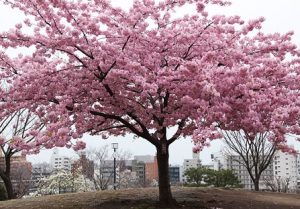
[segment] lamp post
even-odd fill
[[[118,143],[112,143],[112,147],[114,151],[113,158],[114,156],[114,190],[116,190],[116,151],[118,148]]]

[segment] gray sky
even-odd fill
[[[300,27],[299,23],[300,17],[300,0],[239,0],[232,0],[232,6],[219,8],[214,7],[210,8],[210,12],[216,14],[239,15],[246,20],[256,18],[263,16],[267,19],[263,25],[262,31],[266,33],[277,32],[283,33],[293,30],[295,33],[293,40],[300,47]],[[99,137],[86,135],[84,138],[87,143],[87,148],[95,148],[118,141],[120,150],[121,149],[130,151],[133,155],[155,154],[155,148],[149,143],[141,139],[132,139],[131,135],[121,138],[112,137],[107,140],[103,140]],[[181,164],[185,158],[191,158],[192,154],[192,145],[190,137],[176,141],[170,148],[170,161],[172,164],[176,163]],[[19,13],[20,12],[13,11],[9,8],[0,4],[0,31],[6,30],[18,23],[24,16]],[[219,141],[212,142],[210,147],[206,148],[200,153],[200,157],[205,163],[209,163],[210,154],[216,152],[222,148],[222,143]],[[51,150],[43,150],[40,154],[29,156],[28,159],[33,162],[41,162],[50,160]],[[128,8],[132,1],[130,0],[112,0],[113,4],[124,8]],[[62,148],[59,152],[67,155],[72,155],[73,151]],[[300,150],[300,143],[294,143],[296,149]],[[189,12],[189,8],[184,8],[179,12]]]

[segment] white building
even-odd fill
[[[282,185],[283,184],[285,183],[288,189],[288,191],[293,192],[297,190],[297,178],[299,174],[300,167],[296,166],[299,165],[299,156],[297,160],[297,155],[288,153],[284,153],[284,152],[279,151],[275,154],[274,159],[274,176],[275,180],[280,181],[278,180],[282,181]]]
[[[216,170],[228,169],[227,167],[229,166],[226,159],[225,155],[221,152],[216,154],[211,154],[211,156],[212,164],[206,166],[206,167],[211,169]]]
[[[260,189],[271,189],[265,185],[268,182],[273,182],[275,188],[281,187],[281,192],[286,184],[287,187],[287,191],[290,192],[300,191],[300,155],[295,155],[278,151],[274,156],[273,161],[268,167],[262,174],[260,180]],[[245,189],[253,189],[254,187],[249,174],[247,170],[240,161],[241,161],[241,157],[236,155],[227,156],[225,157],[220,153],[211,156],[212,160],[212,164],[209,166],[216,170],[227,169],[233,170],[241,182]]]
[[[182,169],[181,176],[182,174],[181,179],[184,183],[186,180],[186,179],[184,175],[185,171],[190,168],[196,168],[201,167],[201,161],[199,157],[199,153],[193,153],[193,155],[192,159],[184,159],[183,165],[181,171]]]
[[[57,148],[55,149],[54,149],[52,154],[51,157],[50,161],[51,167],[55,170],[64,170],[71,171],[71,159],[68,157],[59,155],[59,152]]]

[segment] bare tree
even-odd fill
[[[15,197],[20,198],[22,197],[28,193],[30,187],[31,171],[32,171],[31,164],[28,163],[24,164],[25,163],[19,165],[19,166],[12,175],[13,183],[15,185],[14,187],[14,191],[17,196]]]
[[[281,192],[286,193],[290,191],[290,187],[289,187],[291,179],[290,177],[283,177],[277,176],[272,179],[265,179],[265,185],[269,188],[274,192]]]
[[[276,182],[274,178],[265,178],[264,181],[265,186],[266,184],[266,188],[270,189],[272,192],[277,192],[278,190],[278,188]]]
[[[88,158],[93,161],[94,161],[95,171],[94,177],[93,180],[95,187],[96,190],[104,190],[108,189],[108,186],[112,184],[113,179],[114,175],[113,168],[113,156],[110,152],[109,145],[106,145],[96,150],[97,149],[87,151]],[[124,175],[124,178],[128,178],[128,173],[123,173],[126,169],[126,160],[127,160],[131,157],[131,153],[120,150],[116,152],[116,167],[118,171],[118,182],[120,182]]]
[[[4,183],[6,190],[8,199],[17,198],[21,194],[17,194],[14,190],[12,179],[12,168],[11,170],[12,165],[11,163],[13,159],[11,158],[15,155],[28,148],[30,143],[31,143],[35,140],[35,136],[28,134],[32,130],[40,130],[45,126],[39,121],[38,117],[25,108],[20,110],[16,111],[5,117],[0,120],[0,131],[1,139],[0,148],[2,152],[3,157],[1,157],[0,176]],[[21,142],[22,146],[19,146]]]
[[[258,133],[255,135],[250,134],[245,131],[239,130],[241,131],[224,131],[223,133],[226,145],[225,152],[228,155],[237,155],[241,158],[232,158],[232,160],[236,161],[245,167],[250,176],[251,179],[254,185],[254,189],[259,192],[259,181],[262,174],[267,168],[271,163],[276,150],[276,144],[269,142],[268,139],[270,133],[266,132],[262,133]]]
[[[291,179],[290,177],[286,177],[282,179],[281,182],[282,188],[282,192],[287,193],[289,191],[289,187]]]

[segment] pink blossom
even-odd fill
[[[76,151],[80,150],[85,149],[86,145],[85,142],[81,141],[77,141],[75,145],[73,147],[74,150]]]
[[[277,144],[286,144],[285,133],[300,133],[298,122],[300,115],[300,89],[300,52],[291,40],[292,33],[280,34],[264,34],[261,29],[264,18],[260,18],[246,22],[238,16],[227,16],[223,15],[209,16],[205,9],[210,4],[225,6],[228,2],[223,0],[159,1],[136,0],[128,11],[114,7],[106,1],[55,1],[49,0],[32,2],[28,0],[23,0],[15,4],[11,0],[6,3],[25,13],[26,19],[11,30],[0,34],[0,55],[1,78],[10,83],[10,89],[1,89],[2,100],[0,117],[22,108],[27,108],[40,117],[45,125],[44,129],[38,132],[35,127],[30,134],[36,137],[35,145],[29,145],[18,139],[13,140],[12,147],[26,149],[42,145],[48,148],[56,146],[72,146],[72,138],[77,140],[85,133],[101,136],[105,139],[117,135],[136,134],[158,147],[165,140],[171,143],[181,137],[192,136],[195,146],[194,151],[201,151],[204,146],[208,146],[210,141],[222,137],[220,130],[238,131],[243,130],[253,137],[257,133],[268,132],[272,133],[269,140]],[[191,5],[197,8],[195,13],[178,18],[172,11],[184,5]],[[17,50],[26,47],[34,51],[29,55],[20,50],[21,57],[13,58],[7,55],[6,49],[12,48]],[[84,147],[83,142],[77,142],[73,149],[80,149]],[[167,135],[169,127],[176,130],[173,136]]]

